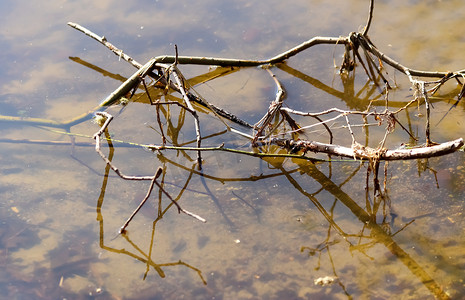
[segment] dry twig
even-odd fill
[[[100,142],[101,136],[107,129],[109,125],[113,118],[109,113],[103,112],[97,112],[96,114],[104,118],[105,121],[99,130],[94,134],[95,144],[95,150],[102,158],[111,169],[119,176],[123,179],[128,180],[150,180],[151,184],[145,197],[140,204],[127,220],[121,228],[119,233],[123,233],[130,222],[144,204],[149,197],[152,191],[154,184],[158,186],[160,190],[164,193],[177,208],[179,213],[183,212],[184,213],[202,222],[206,222],[206,220],[199,216],[186,210],[182,209],[178,203],[166,192],[156,180],[162,174],[162,169],[158,168],[154,176],[131,176],[123,174],[103,153],[100,148]]]

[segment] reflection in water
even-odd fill
[[[304,168],[306,174],[316,180],[328,191],[332,194],[348,208],[362,222],[362,228],[360,236],[355,235],[355,241],[358,240],[357,244],[350,242],[348,238],[354,236],[338,231],[349,244],[349,249],[364,252],[369,248],[375,246],[376,243],[382,243],[403,263],[409,268],[413,275],[417,276],[420,281],[431,291],[433,295],[441,299],[447,299],[448,295],[444,292],[439,284],[414,260],[392,239],[395,234],[390,234],[390,228],[389,224],[385,222],[387,216],[385,210],[382,211],[383,217],[383,222],[379,225],[376,220],[376,216],[378,212],[379,205],[374,205],[371,211],[367,211],[362,208],[347,194],[343,191],[312,164],[307,164]],[[385,201],[384,197],[378,195],[378,201]],[[340,229],[333,224],[333,220],[329,218],[328,222],[333,226]],[[370,231],[368,235],[364,234],[365,228]],[[310,199],[313,203],[317,202],[316,199]],[[297,190],[302,190],[300,187],[296,186]],[[325,217],[330,215],[325,212]],[[329,248],[328,243],[324,248]],[[362,241],[368,238],[368,242]]]
[[[109,164],[107,164],[105,171],[104,179],[102,183],[101,193],[98,200],[97,209],[97,220],[99,221],[100,231],[100,241],[99,243],[101,248],[111,252],[128,255],[146,264],[146,271],[143,278],[145,279],[151,267],[156,271],[161,278],[165,278],[165,274],[162,268],[165,267],[181,265],[185,266],[197,272],[203,283],[207,284],[200,270],[180,260],[178,262],[164,263],[155,263],[152,259],[152,253],[154,242],[156,223],[163,219],[164,214],[175,204],[171,203],[164,209],[161,208],[161,198],[160,200],[158,210],[158,217],[154,220],[150,239],[151,241],[148,253],[132,242],[127,232],[122,233],[121,236],[126,240],[128,244],[134,248],[135,253],[124,249],[115,249],[105,245],[104,240],[104,220],[101,212],[110,169],[111,169]],[[114,154],[114,150],[110,136],[106,130],[105,134],[109,145],[110,152],[108,156],[110,163]],[[180,195],[177,196],[175,202],[179,199],[184,189],[182,189]],[[190,177],[189,177],[186,183],[186,187],[189,181]]]
[[[305,198],[309,200],[326,222],[327,226],[327,233],[323,240],[311,245],[301,242],[300,251],[310,257],[318,256],[315,270],[320,270],[324,253],[328,256],[329,264],[332,275],[314,280],[319,284],[328,285],[336,283],[347,297],[354,296],[353,288],[349,288],[343,277],[339,275],[341,271],[333,259],[332,248],[345,244],[350,253],[358,252],[372,260],[376,260],[368,254],[372,248],[382,245],[403,264],[407,267],[411,274],[429,290],[436,298],[447,299],[448,297],[439,283],[394,240],[395,235],[404,230],[408,230],[408,225],[415,221],[414,219],[395,230],[394,226],[394,214],[391,209],[391,202],[385,185],[384,193],[374,194],[369,193],[370,188],[367,180],[364,208],[341,188],[349,183],[361,171],[365,169],[365,164],[359,163],[341,183],[337,184],[332,179],[334,164],[344,164],[335,160],[327,163],[329,175],[325,175],[315,163],[295,158],[291,162],[298,166],[288,170],[287,166],[291,161],[285,158],[262,158],[268,165],[268,170],[275,170],[274,173],[231,178],[210,174],[206,171],[196,170],[196,161],[190,151],[179,148],[176,153],[186,161],[180,162],[158,151],[157,160],[163,170],[162,185],[169,185],[164,179],[168,173],[181,171],[185,183],[177,183],[179,193],[171,198],[178,202],[185,192],[201,193],[210,198],[232,233],[240,231],[223,206],[218,194],[206,180],[223,184],[235,182],[257,182],[281,178],[287,181]],[[202,267],[192,265],[181,259],[158,263],[154,256],[158,243],[156,231],[174,204],[170,203],[163,208],[162,202],[163,194],[158,193],[156,218],[153,220],[151,232],[145,239],[151,240],[147,249],[131,239],[131,232],[137,231],[136,227],[115,237],[110,233],[113,239],[123,241],[125,246],[119,247],[109,246],[105,241],[104,219],[102,209],[111,168],[107,163],[105,170],[97,207],[97,219],[99,223],[99,247],[111,253],[130,257],[140,262],[145,268],[142,279],[146,280],[151,272],[155,272],[160,278],[166,278],[166,272],[174,267],[182,267],[195,273],[202,284],[209,286],[209,279],[203,274]],[[159,106],[159,114],[163,117],[166,143],[177,146],[186,145],[195,141],[185,141],[186,121],[185,110]],[[85,274],[95,260],[84,258],[70,263],[52,267],[59,274]],[[346,92],[339,92],[304,74],[280,64],[280,68],[333,95],[345,99]],[[344,205],[360,223],[354,228],[353,222],[349,227],[339,223],[335,217],[338,213],[334,210],[340,204]],[[296,180],[297,174],[307,176],[321,186],[316,192],[310,193]],[[173,95],[165,95],[152,86],[150,90],[152,99],[165,97],[171,101],[182,101]],[[232,190],[231,194],[251,208],[260,224],[260,210]],[[108,160],[112,162],[115,152],[112,137],[105,131],[106,142],[108,143]],[[325,191],[335,198],[329,208],[317,197]],[[147,106],[150,102],[145,92],[133,96],[133,101]],[[279,147],[263,145],[262,151],[278,153],[284,152]],[[222,137],[227,131],[219,131],[206,136],[205,140]],[[211,238],[204,236],[198,240],[199,249],[204,248]],[[188,247],[185,242],[172,249],[173,255]],[[307,287],[306,292],[315,295],[319,294],[319,287]],[[354,103],[366,102],[374,91],[369,91],[364,101],[354,96]],[[229,74],[227,71],[212,75],[212,78]],[[428,169],[419,162],[419,172]],[[308,226],[305,231],[313,231],[315,226]],[[295,219],[302,224],[304,219],[300,216]],[[194,187],[189,187],[194,180],[198,184]],[[228,273],[230,269],[218,269]],[[187,166],[185,162],[191,162],[192,166]],[[160,134],[156,127],[151,128]],[[263,275],[262,280],[269,278]],[[68,259],[62,258],[58,261],[63,261]]]
[[[333,274],[338,284],[347,296],[351,296],[345,287],[344,282],[339,279],[337,267],[332,262],[330,248],[342,241],[347,242],[350,252],[357,251],[369,257],[367,253],[369,249],[374,247],[378,244],[382,244],[406,266],[414,276],[428,288],[432,294],[441,299],[448,299],[448,295],[443,290],[441,286],[404,250],[397,244],[393,238],[396,234],[407,227],[413,220],[400,229],[393,233],[389,219],[390,213],[388,195],[377,195],[372,206],[367,198],[367,208],[363,209],[354,200],[329,178],[325,175],[312,163],[299,164],[298,171],[309,176],[318,182],[322,188],[332,194],[336,199],[328,212],[315,196],[322,190],[312,194],[305,191],[291,175],[297,170],[289,172],[283,167],[283,161],[266,160],[281,172],[271,175],[274,176],[284,176],[296,189],[312,202],[329,224],[327,236],[324,241],[315,246],[301,246],[301,252],[307,252],[311,257],[318,253],[318,271],[322,253],[326,252],[332,265]],[[162,221],[164,215],[174,205],[170,203],[164,210],[161,206],[161,197],[158,202],[158,217],[154,220],[150,238],[151,242],[148,251],[142,249],[130,239],[129,234],[122,234],[122,238],[132,247],[133,251],[108,247],[104,243],[104,224],[101,212],[110,167],[107,165],[97,208],[98,218],[100,225],[100,247],[109,251],[130,256],[138,260],[146,265],[146,270],[144,274],[144,280],[151,268],[156,271],[161,278],[166,277],[163,268],[182,265],[196,272],[204,284],[209,284],[202,275],[202,271],[182,261],[167,263],[155,263],[152,259],[153,248],[156,243],[155,232],[157,223]],[[355,217],[359,219],[361,223],[360,233],[350,234],[334,220],[334,209],[338,201],[349,209]],[[188,171],[189,175],[183,188],[175,199],[179,200],[183,192],[188,185],[193,175],[203,178],[204,175],[211,179],[223,182],[234,180],[245,181],[251,180],[256,181],[263,180],[271,176],[258,176],[252,178],[219,178],[207,175],[195,170],[195,165]],[[205,188],[226,221],[232,227],[234,226],[227,216],[210,190],[205,184]],[[114,152],[109,134],[107,134],[110,152],[108,157],[111,162]],[[171,169],[166,167],[167,163],[174,167],[180,167],[166,159],[159,159],[165,163],[164,170]],[[376,222],[378,213],[382,214],[381,223]],[[332,231],[336,233],[340,238],[331,236]],[[354,173],[360,170],[360,165]]]
[[[330,249],[334,245],[342,241],[330,235],[333,230],[347,243],[350,251],[358,251],[369,257],[368,250],[381,243],[394,255],[430,290],[432,294],[441,299],[447,299],[448,295],[443,290],[441,286],[413,259],[392,238],[399,232],[405,229],[413,220],[392,234],[390,204],[388,194],[376,194],[372,204],[369,198],[368,185],[366,189],[366,209],[361,207],[345,192],[311,162],[303,163],[296,161],[299,166],[298,171],[309,176],[318,182],[323,187],[311,195],[291,176],[296,170],[289,172],[283,166],[284,161],[279,159],[264,159],[271,165],[280,172],[272,176],[283,176],[315,206],[328,223],[328,234],[324,241],[314,247],[306,246],[301,246],[301,252],[307,252],[311,256],[318,254],[318,271],[322,253],[327,252],[331,263],[334,277],[346,295],[351,296],[344,284],[339,278],[337,268],[332,261]],[[138,260],[146,265],[144,280],[152,267],[162,279],[166,277],[163,267],[182,265],[198,273],[202,283],[207,284],[200,270],[182,261],[167,263],[155,263],[152,259],[153,248],[156,241],[155,236],[156,224],[162,220],[164,215],[174,204],[170,203],[166,208],[162,208],[162,194],[159,192],[158,207],[158,215],[153,224],[148,252],[144,250],[131,240],[128,233],[123,233],[122,236],[129,245],[133,247],[134,252],[124,249],[117,249],[106,246],[104,242],[104,224],[101,212],[110,168],[110,164],[107,164],[97,207],[98,219],[100,223],[100,247],[111,252],[128,255]],[[184,168],[189,174],[184,185],[175,200],[179,200],[194,175],[199,177],[202,184],[208,195],[214,202],[227,224],[234,230],[234,225],[222,208],[217,197],[213,194],[206,183],[205,178],[213,179],[222,182],[230,181],[233,179],[210,176],[195,170],[195,163],[190,169],[173,162],[159,154],[159,161],[163,163],[163,173],[174,167]],[[360,233],[353,234],[349,233],[334,220],[334,209],[338,201],[351,211],[354,216],[360,220],[361,224]],[[178,126],[169,125],[170,130],[166,131],[170,141],[177,144],[177,138],[184,124],[185,119],[183,114],[178,117]],[[333,195],[336,199],[331,206],[330,211],[326,210],[316,197],[323,189]],[[111,163],[114,151],[110,135],[105,131],[109,147],[108,159]],[[170,125],[172,118],[167,110],[161,110]],[[347,182],[361,169],[362,163],[343,183]],[[253,181],[263,180],[271,176],[253,176]],[[194,161],[187,152],[180,150],[188,160]],[[243,181],[252,180],[251,178],[236,178],[235,181]],[[379,224],[377,214],[381,212],[381,221]]]

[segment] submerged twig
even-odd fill
[[[95,150],[102,158],[111,169],[119,176],[123,179],[128,180],[150,180],[151,184],[145,198],[143,200],[135,211],[131,215],[125,223],[120,229],[120,233],[123,233],[130,222],[144,204],[149,197],[152,191],[154,184],[158,186],[177,207],[179,212],[182,212],[202,222],[206,222],[206,220],[199,216],[195,214],[181,208],[177,202],[173,200],[171,196],[160,186],[156,180],[162,173],[162,169],[158,168],[154,176],[131,176],[123,174],[103,153],[100,148],[100,140],[101,136],[107,129],[109,125],[113,118],[109,113],[105,112],[97,112],[96,114],[106,119],[105,121],[99,130],[94,134],[95,144]]]
[[[150,196],[157,178],[160,176],[163,170],[160,166],[156,172],[152,179],[148,190],[146,195],[139,205],[133,212],[120,229],[118,233],[125,233],[126,229],[126,228],[137,213],[142,207],[148,199]]]

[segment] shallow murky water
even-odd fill
[[[156,187],[150,199],[129,225],[125,236],[116,233],[147,193],[150,182],[124,181],[108,168],[95,151],[92,136],[99,128],[88,119],[69,128],[72,134],[64,134],[64,128],[3,120],[8,116],[65,121],[91,110],[135,70],[90,38],[65,25],[69,21],[76,22],[105,37],[143,64],[152,56],[174,53],[174,43],[183,55],[260,59],[270,57],[314,36],[345,36],[364,27],[368,1],[202,1],[191,4],[180,1],[93,1],[32,3],[23,1],[2,1],[0,40],[1,49],[0,130],[0,264],[0,294],[9,299],[377,299],[460,298],[465,292],[464,152],[427,160],[389,162],[384,196],[373,196],[371,177],[366,185],[368,164],[348,160],[316,163],[292,158],[260,158],[218,151],[204,152],[202,173],[196,167],[196,152],[166,150],[156,153],[115,141],[112,148],[102,141],[103,151],[124,174],[151,176],[162,166],[164,188],[185,209],[207,219],[205,224],[179,212]],[[409,67],[428,70],[459,70],[464,68],[461,1],[378,1],[370,34],[372,41],[383,51]],[[319,111],[333,107],[364,110],[372,98],[385,99],[377,88],[368,84],[360,67],[352,80],[342,80],[333,64],[340,64],[343,49],[333,46],[316,46],[271,69],[287,90],[286,106],[303,111]],[[254,124],[263,116],[277,91],[270,75],[260,68],[243,68],[195,86],[195,90],[211,102]],[[126,107],[112,107],[108,111],[117,117],[109,127],[113,139],[136,143],[160,144],[155,108],[141,90]],[[453,83],[444,87],[432,101],[432,140],[442,142],[463,137],[464,104],[460,103],[438,124],[461,90]],[[249,151],[249,140],[228,131],[212,114],[200,113],[205,146],[221,146]],[[174,143],[194,145],[195,134],[191,117],[174,106],[163,113],[172,117],[167,139]],[[412,98],[408,78],[388,69],[390,78],[398,86],[389,93],[391,107],[400,107]],[[424,139],[424,120],[416,106],[398,115],[400,122]],[[361,129],[354,130],[359,141],[376,147],[385,129],[370,127],[368,140]],[[179,66],[186,77],[202,81],[198,76],[227,70],[212,70],[207,67]],[[338,120],[331,124],[337,144],[350,145],[351,138]],[[385,144],[391,149],[409,141],[408,135],[398,128]],[[317,130],[306,132],[309,139],[327,142],[326,132]],[[384,102],[380,100],[378,110],[384,110]]]

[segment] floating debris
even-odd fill
[[[330,285],[335,281],[336,277],[328,276],[324,276],[326,277],[321,277],[314,280],[314,284],[317,285],[325,286]]]

